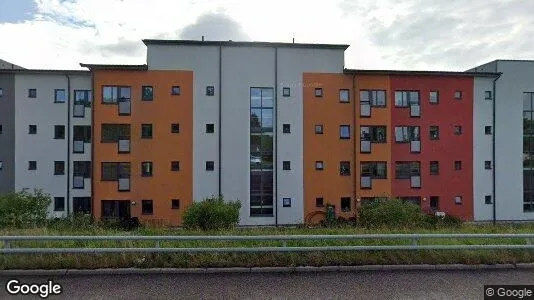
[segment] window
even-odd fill
[[[398,107],[408,107],[412,105],[419,105],[419,91],[395,91],[395,106]]]
[[[342,103],[349,103],[350,101],[350,93],[348,89],[340,89],[339,92],[339,101]]]
[[[214,92],[215,92],[214,86],[207,86],[206,89],[206,95],[209,96],[214,96]]]
[[[387,131],[386,126],[364,126],[360,127],[360,137],[361,141],[369,141],[373,143],[386,143],[386,141]]]
[[[463,97],[463,92],[461,91],[455,91],[454,96],[456,100],[461,100]]]
[[[29,125],[29,132],[27,133],[32,134],[36,134],[37,132],[37,126],[35,125]]]
[[[439,92],[437,91],[430,91],[429,100],[430,104],[438,104],[439,102]]]
[[[456,125],[455,127],[454,125],[454,130],[455,130],[454,134],[457,135],[461,135],[462,133],[462,126],[460,126]]]
[[[66,93],[65,89],[55,89],[54,92],[54,102],[57,103],[64,103],[66,100]]]
[[[534,107],[533,103],[534,97],[534,93],[530,92],[525,92],[523,95],[523,165],[523,212],[530,213],[534,212],[534,138],[534,128],[533,115]]]
[[[171,124],[171,132],[174,133],[179,133],[180,131],[180,127],[178,123],[175,123]]]
[[[0,97],[3,97],[3,88],[0,88]]]
[[[322,161],[316,161],[315,164],[315,169],[318,170],[324,170],[324,162]]]
[[[91,212],[91,197],[73,197],[73,208],[74,214],[90,214]]]
[[[145,215],[152,215],[153,213],[153,201],[151,200],[142,200],[142,214]]]
[[[63,197],[54,197],[54,211],[64,211],[65,209],[65,198]]]
[[[430,208],[432,211],[436,211],[439,210],[439,197],[437,196],[430,196]]]
[[[54,128],[54,139],[65,139],[65,126],[63,125],[55,125]]]
[[[141,124],[141,138],[144,139],[152,139],[153,135],[153,131],[152,124]]]
[[[420,162],[414,161],[410,162],[396,162],[396,179],[409,179],[413,176],[420,176]]]
[[[37,161],[29,161],[28,164],[28,170],[36,170],[37,168]]]
[[[439,175],[439,161],[430,161],[430,175]]]
[[[283,198],[283,207],[291,207],[291,198]]]
[[[76,105],[81,104],[85,106],[86,107],[90,107],[91,105],[91,91],[89,90],[74,90],[74,104]]]
[[[76,141],[82,141],[85,143],[90,143],[91,141],[91,126],[87,126],[75,125],[73,127],[73,140]]]
[[[0,134],[4,133],[3,132],[3,126],[4,125],[0,124]]]
[[[180,209],[180,200],[178,199],[172,199],[171,202],[171,208],[174,209]]]
[[[485,91],[485,100],[491,100],[493,99],[492,95],[492,91]]]
[[[171,164],[171,171],[175,171],[175,172],[180,170],[180,165],[179,161],[172,161]]]
[[[291,162],[289,161],[283,161],[283,170],[291,170]]]
[[[315,97],[323,97],[323,89],[321,88],[315,88]]]
[[[172,86],[171,91],[171,95],[179,95],[181,94],[181,90],[180,86]]]
[[[0,160],[0,171],[3,170],[3,161]]]
[[[350,139],[350,126],[348,125],[340,125],[340,139]]]
[[[322,126],[324,125],[315,125],[315,134],[323,134],[324,127]]]
[[[89,161],[74,161],[73,164],[73,176],[80,176],[84,178],[91,178],[91,162]]]
[[[290,97],[290,88],[288,87],[283,87],[282,94],[283,97]]]
[[[36,98],[36,92],[37,94],[36,89],[29,89],[28,92],[28,97],[31,98]]]
[[[492,196],[490,195],[486,195],[485,198],[485,204],[490,204],[494,203],[492,201]]]
[[[395,127],[395,141],[398,143],[407,143],[413,141],[419,141],[420,139],[420,127],[418,126],[405,126],[401,127]]]
[[[340,199],[341,205],[341,211],[343,212],[347,212],[351,211],[351,198],[349,197],[341,197],[341,201]]]
[[[291,133],[291,128],[290,124],[283,124],[283,133],[287,134]]]
[[[429,133],[430,137],[429,135],[430,140],[439,140],[439,126],[430,126]]]
[[[206,124],[206,133],[214,133],[214,124]]]
[[[387,177],[387,166],[386,162],[361,162],[361,176],[364,177],[370,177],[373,179],[386,179]]]
[[[486,170],[490,170],[492,169],[492,165],[491,161],[485,161],[485,168]]]
[[[153,174],[153,163],[151,162],[142,162],[141,165],[141,176],[146,177],[151,177]]]
[[[351,172],[350,163],[349,161],[341,161],[340,164],[340,175],[343,176],[350,176]]]
[[[385,107],[386,105],[386,91],[384,90],[360,90],[360,104],[366,104],[371,106],[372,107]]]
[[[206,171],[214,171],[214,161],[206,161],[205,166]]]
[[[63,161],[55,161],[54,164],[54,175],[64,175],[65,173],[65,162]]]
[[[130,163],[103,162],[102,161],[101,168],[102,172],[101,173],[101,181],[116,181],[120,178],[130,178],[131,172],[131,168]]]
[[[102,89],[102,103],[107,104],[114,104],[118,102],[119,101],[130,101],[131,97],[131,88],[128,86],[103,86]]]
[[[455,166],[455,170],[462,170],[462,161],[455,161],[454,166]]]
[[[142,101],[153,101],[153,97],[154,91],[153,86],[142,86]]]
[[[485,126],[484,129],[486,135],[491,135],[492,133],[492,126]]]
[[[455,204],[460,205],[464,202],[463,201],[462,196],[455,196],[454,200],[455,202]]]
[[[129,124],[101,124],[101,143],[115,143],[121,140],[130,140],[130,132],[131,132]]]
[[[316,207],[324,207],[324,199],[321,197],[317,197],[319,198],[315,198]]]

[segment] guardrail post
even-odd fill
[[[418,244],[418,238],[412,238],[412,244],[413,246],[417,246]]]
[[[526,243],[527,245],[531,245],[532,243],[532,239],[530,238],[526,238]]]
[[[156,248],[160,248],[160,242],[158,239],[156,242]]]
[[[6,249],[10,249],[11,248],[10,245],[9,241],[5,240],[4,243],[4,248]]]

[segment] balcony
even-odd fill
[[[84,177],[82,176],[73,176],[73,188],[76,189],[83,189],[84,187]]]
[[[73,143],[73,153],[84,153],[84,142],[83,140],[79,141],[78,140],[74,140]]]
[[[118,142],[118,153],[130,153],[130,140],[128,139],[119,139]]]
[[[74,104],[73,109],[73,116],[76,117],[84,117],[85,115],[85,105],[83,104]]]
[[[411,188],[420,188],[421,186],[421,177],[419,176],[411,176],[410,178]]]
[[[130,178],[119,178],[118,181],[118,191],[130,191]]]
[[[413,153],[420,153],[421,151],[421,142],[419,141],[415,141],[415,140],[410,142],[410,151]]]
[[[371,151],[371,141],[361,141],[360,148],[360,152],[363,153],[370,153]]]
[[[371,189],[372,187],[372,180],[370,176],[361,176],[361,180],[360,185],[361,183],[361,189]]]
[[[130,115],[131,111],[131,101],[119,101],[118,103],[119,115]]]
[[[420,105],[411,105],[410,108],[410,116],[413,117],[420,117],[421,112],[420,109]]]
[[[371,115],[371,108],[370,104],[366,104],[362,103],[361,105],[360,103],[360,116],[363,117],[370,117]]]

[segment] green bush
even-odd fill
[[[406,202],[396,199],[392,199],[390,200],[378,200],[363,206],[359,208],[359,223],[366,227],[405,227],[420,226],[425,218],[425,214],[421,211],[420,207],[412,203]]]
[[[17,192],[13,192],[6,194],[0,196],[0,227],[14,227],[18,228],[32,226],[40,225],[46,222],[48,208],[51,202],[51,197],[40,190],[36,189],[31,193],[27,189]]]
[[[224,201],[223,196],[209,198],[199,202],[193,203],[185,212],[183,216],[183,226],[187,228],[207,230],[216,230],[234,228],[239,222],[239,212],[241,207],[241,203],[237,201]]]
[[[59,230],[68,228],[73,229],[81,229],[79,228],[87,229],[92,227],[96,227],[97,224],[95,223],[93,218],[91,215],[83,214],[74,214],[74,215],[61,218],[54,218],[47,221],[46,227],[52,229],[59,229]]]

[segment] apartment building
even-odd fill
[[[26,189],[41,189],[53,198],[50,208],[50,217],[61,217],[70,213],[91,211],[91,185],[89,179],[91,175],[91,134],[90,130],[91,116],[91,80],[90,73],[86,71],[6,69],[0,72],[0,193]]]
[[[376,199],[394,197],[417,204],[428,213],[442,212],[468,220],[534,220],[534,181],[530,164],[530,128],[534,89],[528,79],[534,75],[534,61],[496,61],[465,72],[447,72],[344,69],[344,53],[347,45],[217,41],[144,40],[147,50],[147,63],[140,65],[81,64],[90,71],[0,70],[0,192],[40,186],[54,197],[50,216],[60,216],[75,212],[91,212],[96,218],[119,217],[138,217],[144,224],[180,226],[182,214],[192,202],[219,195],[242,202],[241,225],[279,225],[321,221],[327,207],[333,207],[336,215],[348,218],[354,217],[359,207]],[[524,131],[521,135],[520,119],[522,115]]]

